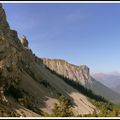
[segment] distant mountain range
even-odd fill
[[[119,93],[120,93],[120,73],[118,72],[113,72],[109,73],[96,73],[92,75],[95,79],[103,84],[108,87]]]

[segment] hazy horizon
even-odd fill
[[[111,4],[105,3],[100,4],[94,3],[95,4],[89,3],[78,3],[74,4],[70,3],[61,3],[57,4],[53,3],[49,4],[48,3],[44,4],[43,3],[31,4],[26,4],[18,3],[20,4],[10,3],[11,4],[4,3],[3,6],[6,12],[7,16],[7,20],[11,27],[11,29],[15,29],[18,33],[20,39],[25,34],[29,42],[29,46],[36,55],[43,58],[43,57],[48,58],[64,59],[72,64],[79,65],[83,64],[87,65],[90,69],[91,73],[106,72],[120,72],[119,67],[120,69],[120,63],[119,61],[120,57],[119,53],[120,49],[120,23],[119,25],[120,17],[120,4],[116,3]]]

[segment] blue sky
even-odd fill
[[[46,4],[40,3],[34,4],[26,3],[28,4],[23,3],[19,4],[11,3],[8,4],[4,3],[3,6],[6,12],[8,21],[12,29],[18,30],[17,31],[20,39],[25,34],[29,42],[29,46],[37,56],[42,57],[55,58],[59,58],[64,59],[71,63],[78,65],[85,64],[90,68],[92,73],[95,72],[109,72],[116,71],[120,72],[120,4],[116,4],[114,3],[110,4],[106,3],[99,4],[85,3],[86,4],[80,3],[73,4],[71,3],[61,3],[57,4],[55,3],[51,4],[47,3]]]

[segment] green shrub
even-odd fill
[[[6,95],[10,95],[16,99],[18,101],[19,98],[23,98],[23,94],[22,93],[18,88],[13,85],[10,85],[10,86],[5,92]]]
[[[55,104],[53,111],[53,112],[52,116],[59,117],[67,117],[74,116],[74,115],[72,111],[72,107],[70,101],[64,96],[60,96],[58,100],[59,102],[59,104]]]

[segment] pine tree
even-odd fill
[[[74,116],[73,111],[72,113],[72,108],[70,107],[72,107],[69,100],[64,96],[61,96],[59,99],[59,104],[55,104],[53,111],[53,115],[51,116],[62,117],[67,117]]]

